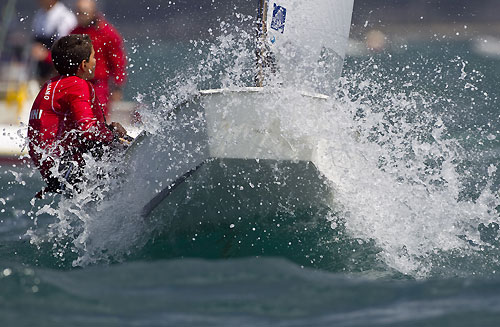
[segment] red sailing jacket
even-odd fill
[[[94,81],[104,80],[107,82],[110,77],[116,85],[121,86],[125,83],[126,77],[125,64],[126,66],[126,58],[123,46],[123,42],[121,37],[114,27],[102,17],[99,18],[95,26],[83,27],[77,26],[70,34],[87,34],[90,36],[95,52],[95,58],[97,62],[96,67]]]
[[[110,144],[113,140],[113,134],[106,126],[100,105],[95,95],[94,89],[91,83],[75,76],[58,76],[46,82],[37,96],[31,109],[28,130],[29,154],[46,181],[51,175],[50,169],[54,166],[54,158],[59,158],[63,156],[68,156],[79,163],[83,162],[82,154],[88,148],[89,144]]]
[[[109,98],[109,81],[112,80],[115,85],[122,87],[126,80],[126,72],[125,68],[126,62],[126,58],[123,46],[123,42],[121,37],[114,27],[101,16],[100,16],[95,25],[84,27],[77,26],[70,34],[88,34],[92,41],[95,52],[96,65],[95,72],[95,76],[92,81],[94,85],[97,96],[103,105],[103,110],[106,116],[108,116],[109,110],[108,106]]]

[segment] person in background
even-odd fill
[[[122,38],[115,28],[108,22],[104,18],[102,14],[98,12],[95,0],[78,0],[76,4],[76,13],[78,22],[78,26],[71,32],[74,34],[86,34],[90,36],[92,40],[96,54],[97,65],[96,66],[95,77],[92,81],[95,87],[96,93],[104,108],[104,115],[108,118],[110,111],[109,107],[112,102],[121,100],[123,95],[122,90],[126,80],[126,56],[124,51]]]
[[[85,164],[83,153],[90,153],[99,159],[106,147],[112,147],[120,145],[120,138],[126,137],[126,130],[118,123],[114,122],[107,126],[101,110],[100,104],[97,100],[93,86],[89,81],[94,78],[96,62],[95,53],[89,35],[68,35],[56,41],[52,48],[52,59],[55,67],[60,75],[48,80],[43,86],[32,106],[28,126],[29,155],[47,184],[46,188],[37,194],[38,199],[42,197],[44,193],[61,193],[69,184],[77,187],[82,175],[82,170]]]
[[[57,0],[38,0],[41,8],[35,15],[32,28],[33,28],[34,43],[32,44],[31,55],[37,66],[37,78],[40,84],[44,82],[49,78],[55,75],[56,72],[53,66],[49,49],[50,49],[55,41],[61,37],[68,35],[77,25],[77,21],[76,17],[64,4]]]

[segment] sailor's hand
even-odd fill
[[[122,138],[126,136],[127,135],[127,131],[125,129],[120,123],[116,122],[112,122],[110,125],[112,131],[118,138]]]
[[[122,100],[123,98],[123,93],[120,89],[116,89],[110,93],[110,101],[113,102],[117,102]]]

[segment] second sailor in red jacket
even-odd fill
[[[104,112],[107,118],[109,111],[109,104],[113,101],[119,101],[122,97],[122,92],[126,79],[126,58],[123,46],[122,38],[115,28],[99,14],[94,0],[79,0],[76,4],[76,11],[78,26],[70,33],[75,34],[86,34],[90,36],[95,50],[95,55],[97,62],[95,76],[92,82],[95,87],[96,93],[100,101],[104,104]]]
[[[93,86],[89,81],[94,77],[96,63],[95,54],[90,38],[86,35],[70,35],[57,40],[52,49],[52,57],[54,65],[60,75],[51,79],[44,84],[33,104],[30,114],[28,129],[29,155],[48,185],[47,191],[54,192],[60,192],[69,176],[60,176],[60,163],[65,162],[76,166],[77,171],[85,164],[82,154],[111,144],[127,133],[119,123],[113,123],[108,127],[105,122],[103,114]]]

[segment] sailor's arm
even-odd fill
[[[115,134],[107,127],[105,123],[99,120],[94,113],[92,106],[89,88],[84,86],[75,86],[75,92],[71,92],[68,96],[70,108],[70,115],[78,130],[81,132],[84,139],[90,141],[98,141],[109,145],[115,138]]]

